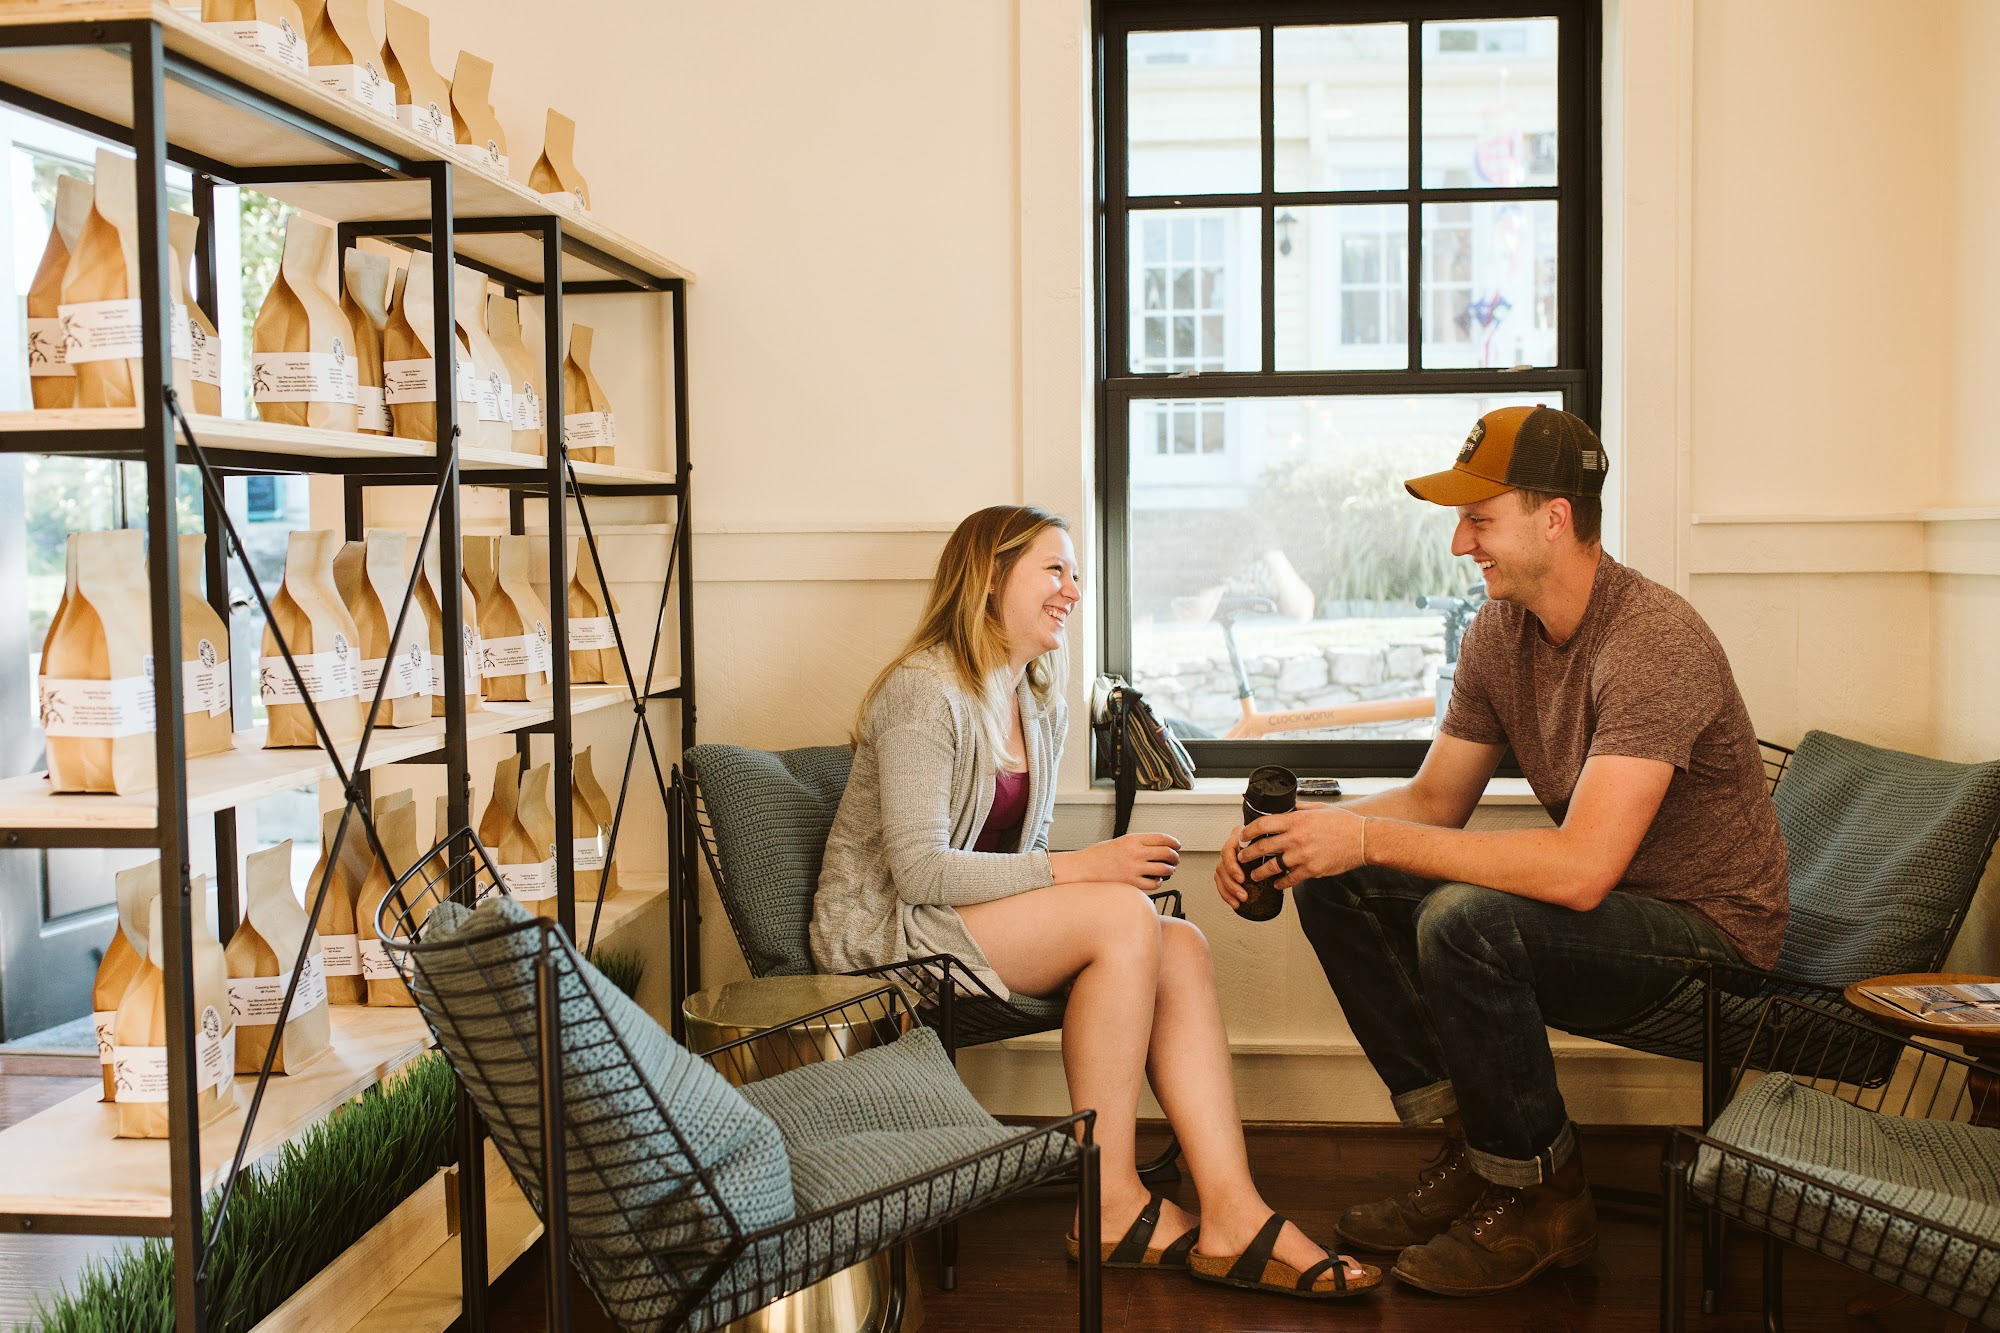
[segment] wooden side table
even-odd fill
[[[1958,984],[2000,984],[2000,977],[1970,974],[1922,973],[1888,975],[1851,984],[1842,992],[1847,1003],[1873,1021],[1900,1033],[1943,1044],[1957,1046],[1968,1056],[1988,1066],[1970,1073],[1967,1092],[1973,1104],[1972,1123],[2000,1128],[2000,1027],[1975,1027],[1919,1018],[1863,991],[1864,987]]]
[[[686,999],[683,1009],[690,1048],[699,1053],[883,988],[881,978],[813,975],[755,978],[712,987]],[[891,1289],[891,1261],[886,1251],[728,1325],[721,1333],[874,1333],[885,1323]],[[773,1035],[745,1050],[725,1076],[737,1084],[768,1077],[807,1063],[841,1058],[878,1044],[873,1025],[818,1021],[809,1029],[801,1027]],[[914,1254],[906,1252],[906,1296],[899,1327],[907,1333],[922,1329],[923,1313]]]

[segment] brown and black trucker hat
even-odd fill
[[[1580,418],[1567,412],[1539,405],[1532,407],[1507,407],[1488,412],[1475,424],[1451,469],[1406,481],[1406,489],[1414,497],[1447,507],[1473,504],[1517,488],[1568,496],[1600,496],[1608,470],[1608,456],[1593,430]]]

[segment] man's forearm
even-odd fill
[[[1421,790],[1414,784],[1407,783],[1382,792],[1363,797],[1341,800],[1340,808],[1361,816],[1408,822],[1412,824],[1457,827],[1453,811],[1447,811],[1426,800]]]
[[[1579,857],[1560,828],[1479,831],[1445,828],[1384,816],[1358,802],[1353,812],[1365,816],[1363,848],[1367,864],[1391,867],[1424,878],[1472,883],[1583,911],[1595,907],[1608,889],[1587,876],[1587,858]]]

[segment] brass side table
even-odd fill
[[[1845,1002],[1879,1024],[1903,1034],[1959,1047],[1968,1057],[1982,1063],[1970,1074],[1968,1091],[1975,1107],[1971,1123],[1989,1127],[2000,1127],[2000,1072],[1989,1072],[2000,1065],[2000,1028],[1967,1026],[1919,1018],[1869,994],[1865,988],[1873,986],[1904,986],[1946,984],[2000,983],[2000,977],[1973,974],[1933,973],[1925,974],[1898,974],[1867,979],[1845,987]]]
[[[756,978],[713,987],[686,999],[683,1009],[689,1048],[700,1053],[882,988],[881,979],[825,975]],[[890,1259],[886,1251],[727,1326],[723,1333],[879,1333],[885,1324],[891,1290]],[[769,1077],[804,1064],[852,1055],[877,1043],[875,1026],[819,1020],[781,1031],[743,1051],[724,1074],[736,1085]],[[907,1287],[900,1327],[912,1333],[922,1328],[923,1313],[914,1254],[906,1254]]]

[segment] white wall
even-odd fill
[[[1036,499],[1089,525],[1088,6],[1084,0],[733,6],[605,0],[585,25],[523,0],[429,0],[440,65],[463,43],[496,62],[495,96],[521,171],[534,159],[545,101],[579,120],[578,155],[605,221],[697,270],[690,311],[702,736],[768,747],[841,740],[861,689],[911,625],[927,570],[951,521],[988,502]],[[2000,536],[1968,507],[2000,506],[2000,453],[1983,440],[2000,268],[1991,248],[2000,104],[1981,66],[2000,19],[1984,0],[1607,0],[1607,436],[1622,502],[1620,554],[1691,595],[1725,642],[1760,730],[1789,741],[1811,726],[1955,758],[2000,754],[2000,721],[1985,665],[2000,648]],[[1358,1120],[1386,1113],[1301,943],[1227,919],[1201,887],[1201,855],[1186,870],[1191,913],[1214,937],[1250,1115]],[[1566,1083],[1583,1118],[1651,1120],[1688,1113],[1691,1070],[1565,1043]],[[988,1103],[1012,1111],[1060,1103],[1052,1050],[1032,1043],[967,1063]],[[1190,801],[1141,816],[1212,852],[1226,822],[1216,805]],[[1103,804],[1082,790],[1079,734],[1057,837],[1088,838],[1105,823]],[[711,979],[741,970],[713,908],[706,949]],[[1999,963],[1993,911],[1981,910],[1961,956]]]

